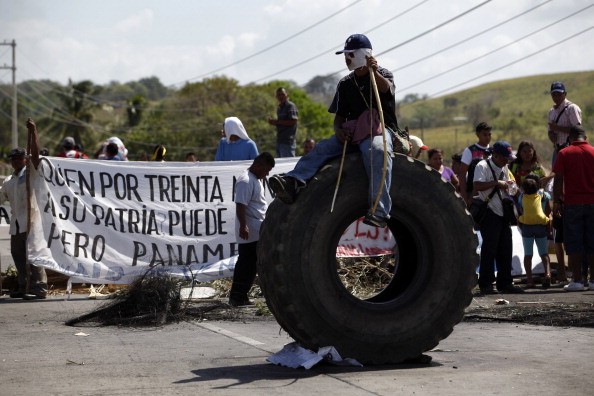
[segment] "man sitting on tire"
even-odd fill
[[[372,55],[372,47],[368,38],[361,34],[354,34],[347,38],[344,49],[335,54],[344,54],[346,64],[351,73],[339,81],[334,99],[328,111],[335,114],[334,123],[334,135],[319,142],[307,156],[302,156],[293,170],[284,175],[275,175],[270,178],[269,183],[278,198],[285,203],[290,204],[294,202],[297,194],[326,162],[341,155],[345,143],[347,152],[361,151],[367,174],[371,182],[369,193],[370,208],[378,195],[380,197],[375,211],[370,210],[365,217],[364,224],[385,228],[391,208],[390,188],[392,160],[392,131],[398,126],[395,114],[395,87],[392,73],[388,70],[378,66],[377,61]],[[386,129],[386,152],[384,152],[384,141],[379,121],[379,115],[371,80],[370,69],[375,78],[381,102]],[[384,155],[388,156],[385,172],[385,181],[382,187],[382,178],[384,174]]]

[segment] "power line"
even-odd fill
[[[285,43],[298,36],[330,19],[343,12],[349,8],[360,2],[362,0],[357,0],[317,22],[286,38],[259,51],[241,59],[231,63],[195,77],[173,84],[173,86],[185,83],[186,81],[190,81],[202,78],[230,67],[238,64],[262,54],[280,45]]]
[[[255,80],[251,83],[257,83],[261,81],[293,69],[297,67],[301,66],[314,60],[333,51],[337,48],[343,45],[343,42],[334,46],[329,49],[319,53],[305,60],[286,68]],[[373,31],[389,22],[406,14],[416,8],[430,0],[424,0],[420,2],[400,13],[362,33],[367,34]],[[337,74],[339,72],[336,72],[329,75]]]
[[[413,37],[382,52],[377,54],[376,56],[380,56],[394,50],[428,34],[470,13],[492,1],[493,0],[487,0],[482,3],[478,4],[477,6],[473,7],[466,11],[428,30]]]
[[[400,89],[399,91],[402,92],[444,75],[450,72],[458,69],[472,63],[519,42],[535,34],[545,30],[588,9],[594,6],[594,3],[586,7],[545,26],[521,37],[509,43],[492,50],[482,55],[444,71],[418,82],[408,86]]]
[[[391,70],[393,73],[402,70],[432,57],[473,39],[488,32],[500,27],[509,22],[527,14],[544,5],[554,0],[548,0],[531,8],[506,20],[492,26],[478,33],[472,35],[464,39],[437,51],[416,60],[398,68]]]
[[[590,27],[570,36],[565,38],[538,51],[532,53],[514,61],[499,67],[468,80],[432,94],[427,97],[435,97],[439,95],[481,78],[489,75],[527,59],[531,57],[539,54],[576,37],[594,28],[594,26],[590,26]]]
[[[424,36],[464,16],[469,13],[474,11],[490,2],[492,0],[487,0],[478,5],[469,9],[442,23],[413,37],[390,48],[389,49],[375,55],[376,56],[380,56],[387,53],[392,51],[407,44]],[[330,76],[339,73],[343,70],[342,69],[327,75]]]

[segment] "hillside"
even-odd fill
[[[307,137],[318,139],[332,135],[332,115],[327,112],[329,98],[333,97],[336,81],[327,77],[316,77],[302,88],[287,80],[241,86],[235,80],[221,76],[186,85],[178,90],[168,90],[154,77],[121,84],[116,82],[100,87],[90,81],[72,82],[66,87],[50,81],[27,81],[18,85],[19,142],[26,142],[25,119],[30,115],[39,123],[41,144],[56,152],[64,135],[73,136],[92,154],[103,140],[111,136],[120,136],[129,149],[131,159],[138,159],[150,153],[156,144],[167,144],[168,160],[183,160],[186,152],[195,151],[201,160],[212,160],[224,118],[233,114],[240,118],[261,151],[274,151],[274,130],[266,120],[275,113],[276,101],[273,92],[279,86],[286,86],[299,109],[299,143]],[[401,126],[409,126],[413,134],[421,136],[427,145],[444,149],[447,158],[475,141],[474,126],[481,121],[489,121],[494,127],[494,140],[507,140],[516,147],[522,139],[532,140],[545,163],[549,162],[553,149],[546,136],[546,115],[552,104],[549,92],[551,81],[562,80],[569,91],[567,98],[581,106],[586,130],[594,130],[594,122],[590,116],[594,111],[594,71],[581,72],[534,76],[499,81],[431,99],[407,102],[421,96],[415,94],[399,103],[398,113]],[[0,157],[10,150],[11,118],[0,116]],[[0,86],[0,111],[9,116],[11,105],[10,88]]]
[[[515,147],[523,140],[530,140],[535,143],[540,156],[548,163],[552,154],[552,147],[546,136],[547,113],[553,103],[549,92],[550,84],[554,81],[563,81],[568,91],[567,98],[580,106],[585,127],[589,131],[594,130],[594,121],[591,116],[594,111],[594,71],[532,76],[499,81],[435,98],[400,105],[399,118],[401,126],[410,125],[411,133],[424,137],[424,142],[431,147],[440,147],[445,150],[445,155],[448,159],[453,153],[462,151],[464,147],[475,142],[474,127],[479,121],[487,121],[493,125],[493,140],[507,140]]]

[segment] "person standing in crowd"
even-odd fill
[[[530,174],[537,175],[540,179],[540,185],[545,186],[554,176],[546,176],[546,171],[540,163],[539,157],[533,143],[529,141],[521,141],[517,150],[517,157],[509,166],[512,173],[518,185],[522,185],[524,177]]]
[[[63,151],[57,155],[57,157],[68,158],[73,158],[88,159],[88,156],[83,152],[76,149],[76,143],[73,137],[65,137],[62,144]]]
[[[188,152],[185,157],[185,161],[188,162],[198,162],[196,154],[193,152]]]
[[[540,179],[540,186],[546,186],[553,178],[552,174],[547,176],[544,168],[540,163],[534,144],[529,141],[522,141],[519,145],[517,151],[517,158],[510,165],[510,169],[515,179],[517,184],[521,186],[525,177],[531,174],[538,176]],[[559,217],[554,217],[552,223],[554,234],[552,235],[557,261],[557,281],[564,283],[567,279],[565,268],[565,254],[563,246],[563,240],[562,219]]]
[[[481,200],[486,200],[495,187],[498,191],[489,202],[486,216],[480,225],[480,231],[483,239],[481,247],[479,275],[478,285],[482,294],[511,293],[523,293],[523,289],[514,285],[511,273],[513,250],[511,225],[504,217],[502,198],[509,195],[508,190],[517,188],[512,176],[507,167],[508,162],[515,158],[509,143],[504,141],[498,141],[493,145],[491,157],[477,163],[473,179],[474,188]],[[495,279],[495,261],[497,265],[497,275]],[[493,287],[493,281],[496,281],[496,291]]]
[[[422,138],[416,137],[418,136],[411,135],[410,137],[409,135],[409,140],[411,147],[409,154],[409,156],[414,157],[412,158],[418,159],[423,151],[425,151],[429,150],[428,146],[425,145],[421,139]]]
[[[482,160],[488,158],[491,138],[492,126],[485,122],[481,122],[476,126],[475,130],[478,140],[478,142],[464,149],[461,160],[461,164],[459,170],[458,177],[460,184],[460,193],[467,204],[469,205],[473,196],[473,180],[474,170],[477,163]]]
[[[155,146],[155,147],[151,156],[150,160],[152,161],[161,162],[165,162],[165,158],[166,154],[167,151],[165,146],[160,144],[160,145]]]
[[[554,146],[552,161],[552,166],[554,167],[559,151],[569,145],[568,139],[569,131],[572,126],[581,125],[582,121],[582,116],[580,107],[566,99],[567,93],[565,85],[561,81],[556,81],[551,84],[550,92],[554,105],[549,111],[548,116],[548,136]],[[563,226],[563,210],[553,212],[553,227],[555,231],[555,249],[558,262],[560,266],[565,263],[564,235]],[[568,279],[560,270],[558,278],[562,282]]]
[[[12,212],[9,231],[11,238],[11,252],[17,272],[18,289],[10,294],[10,298],[21,298],[29,300],[40,299],[45,299],[48,291],[47,276],[44,268],[32,265],[27,258],[27,241],[29,216],[28,205],[28,194],[26,184],[27,160],[25,148],[13,148],[9,154],[9,159],[14,170],[13,174],[6,178],[0,189],[0,202],[9,201]],[[29,119],[27,123],[28,132],[31,137],[31,154],[29,172],[36,172],[40,162],[37,130],[33,121]]]
[[[345,146],[347,154],[359,150],[370,182],[369,199],[370,208],[379,194],[379,202],[375,214],[370,210],[364,218],[364,223],[376,227],[385,227],[390,216],[391,204],[390,189],[392,165],[392,132],[397,126],[395,111],[395,87],[392,73],[388,70],[378,66],[377,60],[372,56],[372,44],[364,34],[354,34],[347,39],[343,49],[335,54],[344,54],[346,64],[351,73],[339,81],[335,95],[329,109],[329,113],[334,113],[334,135],[319,142],[309,154],[300,158],[293,170],[283,175],[273,175],[268,182],[278,198],[288,204],[293,203],[298,193],[326,162],[341,155]],[[386,128],[383,132],[378,121],[379,113],[372,86],[370,72],[374,74],[380,98]],[[387,154],[385,182],[382,189],[380,189],[384,168],[384,154]],[[386,139],[387,153],[384,153],[384,140],[382,135],[385,131],[387,135]],[[370,114],[377,120],[372,123],[375,127],[372,132],[370,122]],[[368,98],[373,98],[369,103]]]
[[[459,173],[460,175],[461,159],[461,154],[457,153],[451,156],[451,168],[454,173],[457,177],[458,181],[458,185],[456,186],[456,190],[459,194],[460,190],[460,182],[458,178]]]
[[[120,161],[124,160],[120,157],[119,153],[119,149],[117,144],[113,142],[111,142],[107,144],[106,145],[103,151],[104,151],[104,155],[102,159],[107,160]]]
[[[442,177],[453,185],[457,189],[459,185],[459,181],[456,175],[452,169],[444,165],[443,164],[443,151],[438,148],[433,148],[428,151],[428,165],[440,173]]]
[[[229,117],[225,119],[222,133],[225,135],[221,139],[215,155],[215,161],[234,161],[255,159],[258,155],[258,150],[255,142],[249,138],[245,128],[239,118],[235,117]]]
[[[279,103],[277,110],[277,119],[269,118],[269,124],[275,126],[277,131],[276,152],[277,157],[295,157],[296,147],[296,140],[298,117],[298,110],[295,104],[289,100],[288,94],[285,88],[281,87],[276,90],[276,97]]]
[[[550,195],[541,188],[541,178],[535,174],[528,174],[523,178],[521,186],[522,192],[519,198],[519,202],[522,214],[518,218],[521,230],[524,253],[524,265],[527,281],[526,288],[533,288],[535,285],[532,274],[532,265],[533,247],[535,243],[543,264],[544,270],[544,278],[542,282],[542,288],[547,289],[551,283],[550,262],[548,252],[548,243],[547,234],[551,211],[549,203],[550,201]]]
[[[588,143],[585,130],[580,126],[572,126],[569,132],[569,138],[570,146],[559,151],[553,170],[554,174],[553,199],[553,212],[562,212],[565,247],[568,255],[569,266],[572,271],[572,281],[563,288],[567,291],[581,291],[589,289],[594,290],[594,171],[594,148]],[[590,282],[585,286],[586,279],[582,279],[582,264],[584,256],[587,257],[590,273]]]
[[[234,307],[251,305],[248,295],[257,273],[257,249],[261,224],[264,220],[267,207],[267,202],[265,198],[265,189],[262,181],[267,177],[270,171],[275,165],[275,161],[272,155],[266,151],[256,157],[251,166],[238,177],[235,187],[235,198],[236,210],[235,233],[238,245],[238,257],[233,274],[233,280],[230,293],[229,304]]]
[[[581,125],[582,121],[582,116],[580,107],[566,99],[567,93],[566,88],[562,82],[557,81],[552,83],[550,91],[552,99],[554,103],[553,107],[549,110],[548,117],[548,137],[554,145],[552,164],[554,166],[558,153],[562,149],[569,145],[568,139],[570,128],[577,125]]]
[[[309,138],[305,140],[303,144],[303,155],[307,155],[309,152],[313,150],[316,144],[316,142],[313,138]]]
[[[95,158],[100,159],[107,159],[108,154],[107,153],[107,146],[111,143],[115,144],[118,150],[117,155],[117,160],[122,161],[128,161],[128,156],[127,158],[128,151],[125,146],[123,142],[120,138],[116,137],[110,137],[103,142],[100,147],[95,154]],[[113,151],[113,147],[111,150]]]

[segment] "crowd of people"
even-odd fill
[[[552,172],[547,173],[532,142],[523,139],[515,152],[509,142],[500,140],[491,145],[493,126],[486,122],[477,123],[475,130],[478,141],[451,156],[451,167],[444,163],[446,153],[440,148],[426,146],[418,136],[408,136],[408,156],[424,161],[446,181],[451,183],[469,207],[477,200],[487,202],[486,214],[474,224],[482,239],[478,283],[481,294],[522,293],[525,289],[514,284],[512,274],[512,226],[517,220],[522,236],[527,288],[536,287],[532,267],[533,247],[535,243],[544,268],[542,287],[549,288],[553,280],[548,250],[548,240],[553,239],[557,258],[556,281],[568,291],[594,290],[594,149],[587,141],[579,106],[567,100],[564,83],[554,82],[549,90],[554,104],[548,114],[548,136],[553,145]],[[278,199],[290,206],[320,168],[331,159],[353,152],[360,151],[370,182],[368,195],[369,209],[362,222],[373,227],[387,227],[392,204],[390,194],[393,137],[399,129],[396,116],[395,85],[392,73],[379,65],[372,53],[372,44],[364,34],[348,36],[343,49],[335,53],[342,56],[350,73],[339,81],[328,111],[334,115],[334,135],[318,142],[310,138],[303,140],[303,154],[292,171],[270,177],[269,184]],[[235,269],[229,303],[234,306],[251,305],[248,295],[256,273],[258,231],[267,210],[263,182],[276,162],[269,152],[260,153],[238,117],[227,117],[224,121],[219,144],[214,159],[218,161],[252,160],[252,165],[237,178],[234,200],[236,205],[236,236],[239,247],[239,255]],[[25,278],[26,254],[24,250],[26,215],[19,207],[25,163],[25,150],[16,148],[9,155],[14,172],[1,187],[0,198],[13,204],[10,232],[12,253],[19,275],[19,287],[10,297],[45,298],[48,283],[42,270],[29,271],[31,280]],[[277,117],[267,121],[276,128],[276,158],[296,156],[298,110],[284,87],[276,89]],[[113,137],[106,140],[93,156],[98,159],[127,161],[128,152],[120,138]],[[89,158],[71,137],[65,137],[59,157]],[[33,167],[37,167],[40,152],[35,124],[30,119],[27,124],[33,144],[31,154]],[[165,161],[167,149],[157,144],[148,160]],[[198,162],[195,153],[187,153],[186,162]],[[565,266],[565,251],[569,257],[570,281]]]
[[[429,149],[427,163],[454,185],[466,203],[470,207],[476,199],[487,203],[487,212],[475,225],[482,238],[478,283],[481,294],[510,293],[523,293],[525,289],[513,284],[511,273],[513,249],[511,225],[517,225],[522,237],[527,288],[536,287],[532,265],[533,252],[535,244],[543,265],[542,288],[549,288],[553,280],[548,249],[549,241],[554,244],[557,264],[555,281],[567,291],[594,290],[594,149],[587,141],[586,132],[582,126],[582,116],[580,107],[568,100],[565,85],[558,81],[551,83],[550,92],[554,104],[548,114],[548,137],[553,144],[551,172],[547,173],[533,143],[527,140],[521,141],[515,152],[507,141],[498,141],[491,145],[493,127],[486,122],[479,123],[475,128],[477,142],[452,155],[452,171],[443,166],[443,151],[439,149]],[[571,280],[565,264],[565,252],[568,257]]]

